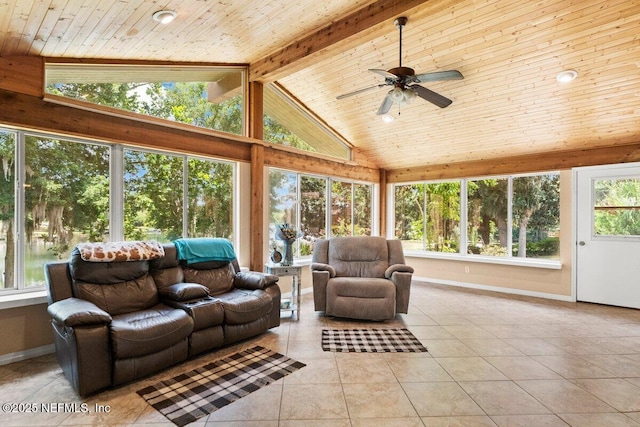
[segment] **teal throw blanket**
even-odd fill
[[[223,238],[191,238],[187,239],[178,239],[173,242],[176,247],[178,260],[184,260],[189,264],[200,262],[215,261],[231,261],[236,258],[232,243],[228,240]]]

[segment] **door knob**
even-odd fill
[[[586,243],[584,241],[580,241],[578,244],[581,246],[585,246]]]

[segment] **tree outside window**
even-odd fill
[[[24,277],[25,287],[44,285],[44,275],[42,265],[46,262],[69,258],[71,249],[78,243],[88,241],[103,241],[108,239],[109,227],[109,148],[105,146],[27,135],[25,139],[25,151],[26,173],[24,189],[25,211],[24,224],[25,246]]]

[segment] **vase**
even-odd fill
[[[289,266],[293,265],[293,245],[296,239],[283,239],[284,249],[284,256],[281,263],[282,266]]]

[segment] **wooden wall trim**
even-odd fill
[[[248,104],[249,112],[249,136],[262,141],[264,137],[264,106],[263,108],[264,100],[264,86],[258,82],[249,82],[249,100]]]
[[[379,182],[380,170],[376,168],[365,167],[353,164],[349,162],[329,161],[321,158],[287,150],[274,145],[265,145],[265,165],[268,166],[306,173],[325,175],[375,183]]]
[[[396,169],[387,171],[387,182],[392,183],[472,177],[549,171],[570,169],[576,167],[635,162],[640,161],[640,142],[632,144],[620,145],[603,147],[558,151],[474,161],[445,164],[403,169]]]
[[[255,271],[263,271],[264,267],[264,203],[264,161],[265,151],[263,146],[257,145],[251,146],[251,178],[250,225],[250,270]]]
[[[250,161],[250,145],[217,135],[200,133],[116,116],[109,115],[44,101],[40,98],[8,91],[0,90],[0,123],[20,127],[62,135],[101,140],[106,142],[119,143],[149,148],[164,149],[178,152],[198,154],[233,160]]]
[[[20,93],[40,97],[43,95],[44,85],[44,58],[40,57],[35,57],[22,56],[18,57],[12,57],[0,58],[0,89],[11,90]]]
[[[379,186],[379,231],[381,236],[386,236],[387,238],[391,238],[387,234],[386,225],[387,221],[387,171],[383,169],[380,169]]]

